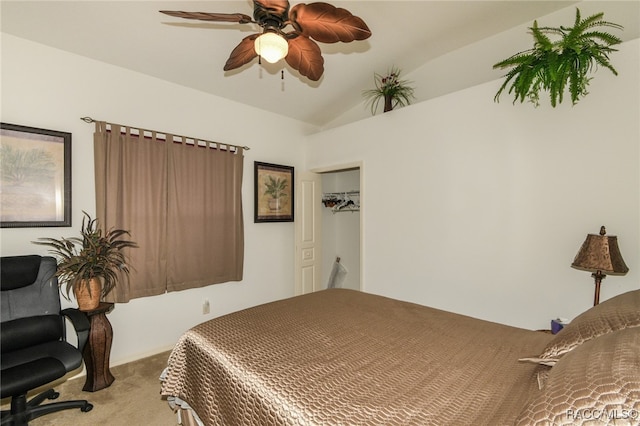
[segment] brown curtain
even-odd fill
[[[145,131],[103,122],[96,122],[94,145],[97,217],[104,228],[116,227],[129,230],[139,247],[128,251],[131,266],[130,285],[122,279],[106,299],[113,302],[126,302],[130,299],[225,282],[242,280],[244,251],[243,220],[241,194],[243,167],[243,150],[239,147],[232,148],[172,135]]]

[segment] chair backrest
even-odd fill
[[[31,256],[22,256],[0,257],[0,317],[2,323],[21,318],[48,315],[60,315],[61,305],[57,278],[55,274],[57,267],[56,261],[53,257],[45,256],[29,255]]]
[[[64,322],[62,317],[57,277],[55,275],[57,264],[53,257],[43,257],[35,255],[28,256],[0,257],[0,348],[2,354],[41,343],[59,340],[64,337]]]

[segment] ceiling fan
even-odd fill
[[[254,5],[253,20],[250,16],[240,13],[220,13],[169,11],[163,10],[159,12],[175,17],[207,21],[228,22],[243,24],[257,24],[262,28],[262,32],[246,36],[232,52],[224,67],[225,71],[236,69],[249,62],[258,56],[272,63],[284,58],[288,64],[302,75],[314,81],[319,80],[324,71],[324,61],[319,46],[314,40],[325,43],[348,42],[367,39],[371,36],[371,32],[364,21],[347,10],[321,1],[307,4],[297,4],[290,8],[289,0],[253,0]],[[284,31],[289,25],[292,30]]]

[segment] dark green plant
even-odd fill
[[[539,106],[539,94],[541,90],[549,92],[552,107],[562,102],[565,90],[568,89],[571,96],[572,104],[576,104],[580,98],[588,94],[587,88],[591,79],[588,74],[599,66],[609,69],[615,75],[619,74],[609,61],[609,54],[617,50],[611,47],[620,43],[622,39],[609,33],[594,29],[598,27],[606,27],[622,29],[621,25],[602,20],[604,14],[600,13],[581,19],[580,10],[576,8],[576,19],[573,27],[539,27],[536,20],[530,29],[534,38],[534,48],[516,54],[494,65],[493,68],[512,68],[505,76],[504,82],[493,99],[498,103],[501,93],[509,86],[508,93],[514,93],[514,104],[518,99],[522,103],[526,98],[535,105]],[[549,36],[561,36],[554,42]]]
[[[374,83],[376,88],[363,91],[362,94],[366,101],[366,105],[369,105],[373,115],[378,107],[380,100],[385,100],[385,105],[384,112],[388,111],[398,106],[402,107],[410,104],[411,100],[415,98],[414,93],[414,88],[410,86],[411,82],[407,80],[400,80],[401,71],[393,66],[385,76],[374,72]]]
[[[121,276],[128,280],[130,270],[126,263],[126,256],[122,249],[139,247],[135,242],[121,238],[131,233],[121,229],[110,229],[104,233],[99,229],[97,219],[92,219],[89,214],[83,212],[85,217],[83,218],[80,237],[74,237],[57,239],[51,238],[41,238],[33,243],[51,247],[49,252],[58,258],[58,268],[56,274],[61,285],[66,283],[66,296],[68,300],[71,291],[76,289],[83,285],[90,291],[88,280],[95,278],[102,278],[101,298],[105,296],[115,287],[118,280]]]
[[[278,199],[284,195],[285,195],[285,191],[288,184],[286,178],[276,178],[274,179],[271,175],[267,175],[267,181],[265,184],[266,190],[263,192],[267,195],[270,195],[273,199]]]

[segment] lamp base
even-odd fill
[[[592,274],[593,279],[594,277],[595,283],[594,307],[595,306],[599,304],[600,292],[601,281],[607,276],[604,274],[599,270]]]

